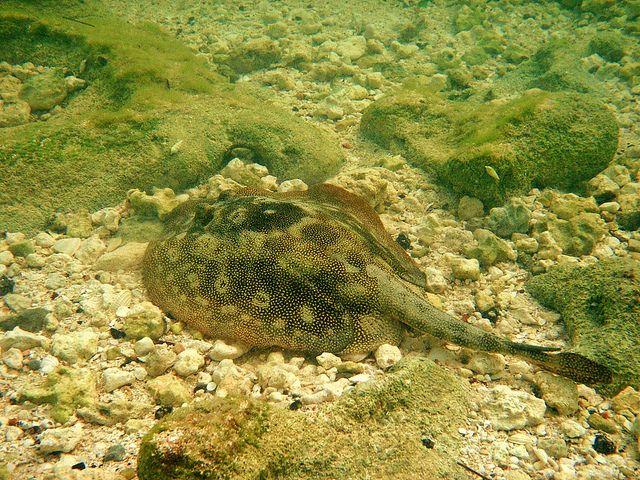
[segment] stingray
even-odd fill
[[[149,299],[173,317],[211,337],[243,342],[253,347],[277,347],[312,354],[330,352],[338,354],[371,352],[383,343],[398,344],[406,327],[470,349],[516,355],[556,373],[586,384],[607,383],[612,379],[609,369],[577,353],[550,347],[513,342],[458,319],[434,307],[424,296],[425,276],[413,260],[387,233],[375,211],[361,198],[335,186],[321,183],[304,192],[275,193],[251,188],[224,192],[214,201],[190,201],[175,209],[167,219],[164,238],[149,244],[143,263],[143,278]]]

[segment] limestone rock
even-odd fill
[[[158,377],[148,382],[147,385],[157,403],[163,405],[168,405],[176,407],[189,402],[192,397],[191,391],[184,382],[173,375],[167,374]]]
[[[178,354],[176,361],[173,366],[174,369],[177,374],[182,377],[187,377],[197,372],[204,364],[204,357],[194,348],[188,348]]]
[[[529,229],[529,223],[531,216],[531,212],[520,199],[513,198],[503,207],[497,207],[490,210],[487,222],[487,228],[499,236],[504,238],[508,238],[515,233],[527,233]]]
[[[640,392],[630,386],[628,386],[614,397],[612,401],[612,405],[615,410],[619,412],[626,410],[630,411],[636,415],[640,415]]]
[[[484,214],[484,206],[481,200],[476,198],[467,196],[463,196],[460,200],[458,206],[458,217],[462,220],[469,220],[475,218],[482,217]]]
[[[613,382],[599,388],[614,394],[629,385],[640,389],[640,324],[636,321],[640,316],[640,304],[637,300],[640,290],[640,262],[627,258],[614,258],[601,260],[586,267],[568,265],[555,267],[545,273],[532,278],[527,285],[529,292],[544,305],[558,311],[562,316],[567,332],[574,343],[572,350],[610,368],[614,374]]]
[[[579,406],[578,401],[578,393],[577,386],[572,380],[549,373],[549,372],[540,371],[536,373],[535,381],[539,388],[543,399],[548,407],[555,409],[560,415],[567,416],[571,415],[578,410]]]
[[[342,479],[347,471],[352,478],[458,478],[460,470],[450,452],[457,451],[462,442],[457,432],[467,414],[468,391],[456,377],[422,357],[400,361],[387,375],[357,386],[333,403],[325,403],[305,414],[275,407],[267,402],[231,396],[198,402],[164,417],[142,442],[138,462],[138,475],[141,480],[161,478],[169,480],[217,476],[245,480],[261,475],[289,480],[316,477],[318,465],[322,464],[322,476]],[[419,440],[425,432],[437,432],[436,444],[444,449],[425,449]],[[388,461],[378,455],[381,448],[394,461]]]
[[[481,411],[491,422],[493,427],[498,430],[511,430],[524,428],[530,426],[534,426],[542,423],[546,409],[545,402],[526,392],[515,390],[503,385],[499,385],[490,389],[486,398],[482,400],[480,405]]]
[[[26,350],[31,348],[44,346],[48,343],[48,339],[41,335],[22,330],[20,327],[16,327],[12,330],[4,333],[0,339],[0,348],[3,350],[7,350],[11,348],[17,348],[21,350]]]
[[[396,364],[402,359],[402,355],[399,348],[395,345],[383,344],[379,346],[375,353],[376,364],[377,364],[379,368],[386,369]]]
[[[480,277],[480,265],[477,259],[466,259],[461,257],[449,256],[449,264],[452,270],[454,277],[459,280],[478,280]]]
[[[164,334],[165,328],[164,316],[159,308],[149,302],[146,301],[135,305],[129,309],[123,324],[122,329],[128,338],[136,340],[146,337],[156,340]]]
[[[134,270],[139,268],[142,262],[147,245],[147,243],[130,242],[112,251],[106,253],[99,257],[94,266],[94,270],[116,271],[121,270]]]
[[[38,448],[41,454],[48,454],[56,452],[63,453],[71,452],[81,440],[83,435],[83,431],[81,423],[77,423],[71,427],[65,428],[55,428],[46,430],[38,436],[39,442]]]
[[[105,391],[110,392],[119,388],[123,386],[132,384],[135,380],[135,378],[132,372],[124,370],[120,368],[112,367],[113,368],[108,368],[103,371],[103,385]]]
[[[92,407],[97,400],[96,381],[91,371],[85,368],[77,368],[59,367],[48,375],[44,384],[40,387],[23,390],[19,395],[19,401],[30,401],[37,404],[42,404],[46,403],[51,405],[50,414],[55,421],[65,423],[78,407]]]
[[[175,363],[177,356],[173,351],[165,347],[161,347],[156,349],[148,355],[145,361],[145,367],[150,377],[157,377],[161,375],[165,372]]]
[[[235,359],[245,354],[250,348],[250,347],[239,342],[232,343],[221,340],[216,340],[213,345],[213,347],[209,350],[208,354],[211,359],[215,361],[221,361],[225,359]]]
[[[62,71],[58,69],[51,69],[29,78],[24,82],[19,97],[30,105],[32,111],[46,111],[61,103],[67,96],[68,92]]]
[[[57,357],[71,364],[73,364],[81,360],[88,360],[97,352],[99,335],[91,329],[85,329],[67,333],[57,333],[52,336],[52,342],[51,351]]]
[[[464,250],[466,255],[477,259],[483,267],[487,267],[499,262],[507,262],[516,260],[516,254],[512,247],[504,240],[501,239],[490,231],[485,229],[477,229],[472,233],[478,245],[473,247],[468,247]]]

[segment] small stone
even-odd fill
[[[20,370],[23,365],[23,356],[21,350],[15,348],[11,348],[3,353],[2,360],[5,365],[10,368],[16,370]]]
[[[216,340],[207,355],[214,361],[221,361],[225,359],[235,359],[241,356],[251,349],[249,346],[239,342],[232,343],[221,340]]]
[[[17,440],[21,437],[22,437],[23,433],[22,429],[16,426],[12,426],[10,425],[6,427],[5,432],[5,440],[8,442],[13,442]]]
[[[30,254],[25,257],[25,262],[28,267],[38,269],[44,267],[45,263],[45,259],[41,256],[37,254],[33,253]]]
[[[9,246],[9,251],[16,257],[26,257],[31,254],[35,253],[35,246],[31,240],[26,240],[14,243]]]
[[[600,203],[599,210],[602,212],[615,213],[619,211],[620,209],[620,204],[616,202],[606,202],[601,204]]]
[[[157,348],[151,353],[148,356],[145,363],[145,367],[150,377],[157,377],[165,372],[175,363],[177,356],[173,351],[165,347]]]
[[[54,371],[59,365],[59,360],[55,357],[51,355],[45,355],[40,362],[40,366],[39,370],[43,375],[47,375]]]
[[[123,460],[126,456],[126,451],[123,445],[119,444],[116,444],[109,447],[103,458],[105,462],[114,461],[119,462]]]
[[[122,329],[129,339],[140,339],[146,337],[156,340],[164,334],[165,328],[164,318],[161,310],[150,302],[142,302],[131,307],[125,320]]]
[[[83,434],[81,423],[77,423],[71,427],[65,428],[56,428],[46,430],[38,436],[39,440],[38,450],[43,454],[48,454],[56,452],[69,453],[75,448],[82,438]]]
[[[586,434],[586,429],[576,421],[568,419],[562,422],[560,426],[561,430],[567,437],[572,438],[577,438],[581,437]]]
[[[525,237],[527,236],[515,239],[515,246],[518,251],[532,254],[537,252],[539,248],[539,244],[535,238]],[[513,234],[514,237],[518,234]]]
[[[449,264],[452,270],[454,277],[459,280],[478,280],[480,277],[480,265],[478,259],[466,259],[461,257],[449,256]]]
[[[493,427],[497,430],[511,430],[524,428],[528,426],[534,426],[542,423],[546,409],[545,402],[526,392],[515,390],[503,385],[499,385],[489,390],[490,391],[480,405],[482,413],[490,420]]]
[[[529,229],[529,222],[531,217],[531,213],[522,200],[515,198],[511,198],[505,207],[497,207],[490,210],[487,222],[487,228],[500,237],[509,238],[514,233],[527,233]]]
[[[119,388],[123,386],[132,384],[135,380],[135,378],[132,372],[126,371],[116,367],[111,367],[113,368],[108,368],[103,371],[103,383],[105,391],[110,392]]]
[[[484,214],[484,206],[481,200],[476,198],[467,196],[463,196],[460,200],[458,206],[458,217],[462,220],[469,220],[475,218],[482,217]]]
[[[632,386],[628,386],[616,395],[612,400],[612,406],[617,412],[621,412],[627,410],[638,416],[640,415],[640,392],[636,391]]]
[[[20,93],[20,98],[25,101],[30,105],[32,111],[46,111],[61,103],[66,97],[68,92],[62,69],[50,69],[36,75],[31,76],[24,81]]]
[[[0,340],[0,347],[3,350],[7,350],[11,348],[16,348],[20,350],[25,350],[37,347],[42,347],[47,343],[47,339],[44,336],[29,332],[23,330],[16,326],[13,330],[4,333]]]
[[[82,241],[80,238],[72,238],[64,238],[59,240],[55,242],[52,248],[54,252],[59,253],[63,253],[72,257],[80,245]]]
[[[567,446],[565,441],[561,438],[548,437],[550,438],[538,438],[538,447],[554,458],[566,458],[569,454],[569,450]]]
[[[106,250],[106,244],[96,235],[92,235],[80,244],[75,253],[76,258],[85,264],[89,265],[94,263]]]
[[[317,361],[319,365],[328,370],[328,369],[333,368],[339,366],[342,362],[341,358],[333,354],[328,352],[324,352],[316,357],[316,362]]]
[[[56,290],[62,288],[66,285],[66,278],[61,273],[57,272],[53,272],[48,275],[45,282],[45,287],[50,290]]]
[[[52,341],[51,352],[57,357],[71,364],[75,363],[81,360],[87,360],[97,353],[99,335],[91,329],[86,329],[67,333],[57,333],[52,336]]]
[[[466,366],[474,372],[483,375],[494,375],[503,371],[506,363],[503,355],[499,354],[483,352],[473,352],[470,361]]]
[[[158,404],[177,407],[189,402],[192,398],[191,389],[181,380],[171,374],[159,376],[146,383],[152,395]]]
[[[17,326],[26,331],[34,333],[43,330],[48,324],[48,319],[49,311],[43,308],[28,308],[15,315],[0,321],[0,329],[7,331],[7,330],[11,330]]]
[[[8,308],[17,313],[19,313],[22,311],[31,307],[32,301],[28,297],[18,294],[10,293],[4,296],[4,302]]]
[[[114,271],[125,270],[137,270],[141,264],[148,244],[144,243],[130,242],[110,252],[105,253],[99,257],[93,267],[94,270]]]
[[[204,357],[194,348],[188,348],[178,354],[177,359],[173,367],[177,374],[182,377],[187,377],[195,373],[204,366]]]
[[[155,345],[153,341],[150,337],[145,337],[135,342],[134,347],[134,351],[138,357],[142,357],[150,353],[155,349]]]
[[[0,265],[4,265],[8,266],[12,264],[14,261],[14,256],[12,252],[8,250],[7,250],[0,252]]]
[[[369,381],[370,379],[371,381],[371,375],[365,373],[361,373],[353,376],[349,378],[349,381],[354,384],[364,383]]]
[[[377,364],[379,368],[386,369],[394,365],[401,360],[402,354],[400,350],[397,346],[388,344],[381,344],[377,349],[375,353],[376,364]]]
[[[618,433],[619,429],[616,423],[610,419],[604,417],[600,414],[594,411],[587,419],[588,424],[594,429],[602,431],[606,433],[614,434]]]
[[[448,286],[448,282],[439,270],[428,266],[425,270],[425,286],[427,291],[433,293],[439,294],[444,292]]]
[[[483,313],[489,312],[491,310],[496,307],[494,298],[486,292],[481,290],[476,292],[475,297],[475,302],[477,310]]]
[[[548,407],[555,409],[561,416],[568,416],[577,411],[579,407],[578,400],[578,392],[576,384],[572,380],[543,371],[539,371],[535,377],[535,381],[539,388],[543,399]]]

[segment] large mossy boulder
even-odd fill
[[[613,157],[618,143],[618,127],[614,116],[604,104],[586,95],[574,93],[558,92],[530,91],[515,99],[485,103],[452,101],[446,100],[437,94],[405,89],[376,101],[365,110],[361,124],[361,132],[365,137],[379,145],[406,156],[412,163],[433,173],[448,183],[456,193],[481,199],[486,205],[493,206],[503,203],[510,196],[526,193],[532,186],[568,189],[576,188],[606,167]]]
[[[463,425],[469,410],[469,390],[461,381],[449,372],[424,358],[413,357],[400,362],[384,377],[360,386],[334,403],[325,405],[314,411],[290,411],[259,400],[234,397],[210,399],[179,409],[159,422],[143,439],[138,458],[138,475],[141,480],[242,479],[273,478],[288,479],[369,478],[413,479],[418,478],[461,480],[469,476],[454,460],[461,443],[457,429]]]
[[[344,160],[337,138],[282,109],[260,100],[254,92],[230,83],[212,71],[203,59],[152,24],[133,25],[120,19],[96,1],[34,2],[6,0],[0,13],[0,61],[13,65],[31,64],[53,68],[54,74],[74,75],[86,81],[86,87],[65,97],[49,119],[0,129],[0,229],[31,231],[43,228],[53,211],[83,208],[94,210],[122,201],[129,189],[136,188],[151,191],[153,186],[171,188],[176,191],[193,186],[219,171],[241,149],[269,168],[272,174],[285,178],[300,178],[309,183],[320,182],[336,173]],[[40,75],[24,82],[22,94],[37,103],[41,114],[55,103],[38,100],[52,88]]]
[[[561,313],[569,336],[576,351],[611,368],[615,375],[614,382],[604,389],[613,393],[631,384],[636,389],[640,388],[640,262],[630,259],[607,259],[586,267],[572,266],[566,265],[552,268],[549,272],[532,278],[527,285],[529,292],[544,305]]]

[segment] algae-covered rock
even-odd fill
[[[561,313],[569,336],[574,346],[575,351],[611,368],[615,375],[613,383],[605,388],[611,391],[616,391],[628,384],[640,388],[640,304],[640,262],[630,259],[607,259],[586,267],[572,266],[566,265],[552,268],[549,272],[530,279],[527,287],[533,296],[544,305]]]
[[[509,238],[512,234],[517,233],[526,234],[529,229],[529,223],[531,216],[531,212],[520,199],[512,198],[502,207],[496,207],[491,209],[487,220],[487,228],[492,231],[497,235],[504,238]]]
[[[63,101],[67,96],[67,88],[62,70],[58,69],[51,69],[51,70],[32,76],[25,81],[20,92],[21,99],[29,104],[32,111],[38,111],[49,110]]]
[[[50,415],[56,422],[65,423],[78,407],[91,407],[97,401],[96,381],[91,371],[84,368],[74,368],[60,367],[48,376],[43,386],[21,391],[19,397],[19,401],[30,401],[37,404],[51,404]]]
[[[597,54],[604,59],[610,62],[618,62],[623,58],[625,47],[625,40],[619,32],[611,31],[606,31],[604,32],[599,32],[589,41],[589,52]]]
[[[468,256],[477,259],[483,267],[487,267],[499,262],[515,261],[517,255],[513,249],[506,241],[499,238],[489,230],[483,229],[477,229],[472,233],[477,242],[477,246],[466,248],[465,253]]]
[[[569,255],[578,256],[587,255],[591,253],[596,243],[602,238],[605,233],[604,223],[598,214],[594,213],[583,212],[566,220],[550,215],[548,216],[547,225],[548,230],[553,238],[564,254]]]
[[[268,403],[241,397],[217,398],[196,403],[176,411],[159,422],[143,440],[138,459],[138,475],[141,480],[170,479],[232,478],[237,479],[272,478],[291,479],[350,478],[393,478],[397,479],[434,478],[467,479],[467,473],[455,463],[455,453],[461,446],[457,432],[467,414],[467,390],[458,379],[428,360],[414,357],[400,362],[378,381],[362,385],[336,402],[311,411],[294,411],[278,408]],[[421,441],[426,437],[433,442],[434,448],[426,448]]]
[[[233,85],[212,70],[205,60],[152,24],[133,25],[122,20],[97,1],[46,2],[47,7],[17,0],[7,0],[0,15],[0,58],[12,65],[30,62],[38,66],[54,67],[27,80],[21,95],[37,109],[63,102],[53,115],[45,121],[0,129],[0,162],[4,170],[0,178],[0,229],[29,232],[42,229],[53,212],[86,208],[91,211],[121,202],[128,190],[135,188],[150,192],[154,186],[179,192],[200,183],[223,168],[239,147],[252,152],[256,162],[266,166],[275,175],[317,183],[335,174],[345,160],[335,134],[316,127],[287,111],[259,100],[256,92],[239,85]],[[61,100],[65,79],[59,77],[61,71],[82,75],[87,87]],[[31,88],[30,83],[62,80],[58,97],[51,86],[46,99],[38,99],[36,93],[45,94],[43,85]],[[84,18],[100,17],[100,22],[92,27],[62,17]]]
[[[486,204],[495,206],[511,196],[526,193],[532,186],[570,189],[591,178],[608,165],[617,149],[618,127],[614,116],[604,104],[588,96],[575,93],[531,91],[517,98],[507,101],[483,103],[446,101],[434,93],[425,93],[426,87],[420,91],[405,89],[374,102],[363,113],[360,132],[368,139],[386,148],[404,155],[413,163],[439,176],[450,185],[455,192],[479,198]]]

